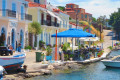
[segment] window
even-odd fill
[[[78,13],[80,13],[80,10],[78,10]]]
[[[87,18],[87,15],[85,15],[85,18]]]
[[[40,3],[40,1],[38,0],[33,0],[35,1],[33,2]]]
[[[81,14],[81,18],[84,18],[83,15],[84,14]]]
[[[5,12],[6,6],[6,0],[2,0],[2,16],[6,16],[6,10]]]
[[[69,8],[69,4],[67,7]]]
[[[73,8],[72,4],[71,7],[72,8]]]

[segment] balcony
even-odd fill
[[[1,9],[0,12],[0,16],[5,17],[17,18],[16,17],[16,11],[14,11],[7,9]]]
[[[46,20],[42,20],[41,23],[41,25],[45,25],[50,26],[59,27],[60,26],[59,23],[55,23],[55,22],[48,23],[48,21]]]

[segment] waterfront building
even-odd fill
[[[76,18],[80,21],[84,21],[91,22],[92,18],[92,14],[88,13],[85,12],[85,9],[81,8],[78,7],[80,6],[72,3],[68,3],[70,4],[66,4],[66,9],[65,10],[67,13],[71,18],[76,20]]]
[[[27,46],[27,32],[28,34],[27,30],[28,26],[27,24],[32,21],[32,16],[28,14],[27,15],[28,2],[27,2],[24,0],[0,0],[0,37],[1,41],[3,41],[0,45],[1,46],[12,45],[13,49],[16,50],[18,46],[18,44],[21,44],[21,46],[23,49],[26,44]]]
[[[66,30],[69,28],[69,15],[68,15],[64,12],[60,10],[56,7],[52,5],[45,0],[37,0],[39,1],[33,0],[25,0],[29,2],[29,4],[28,13],[32,15],[33,17],[33,21],[36,21],[40,23],[42,28],[42,32],[41,34],[37,36],[37,40],[38,38],[37,43],[40,43],[39,42],[40,40],[44,41],[46,44],[47,45],[52,44],[50,45],[54,45],[56,40],[54,39],[56,38],[51,38],[51,35],[56,33],[56,29],[59,32]],[[34,47],[35,37],[33,34],[29,34],[29,42],[30,40],[29,45],[33,47]],[[58,41],[58,45],[63,43],[68,41],[67,40],[66,38],[60,38],[56,41]],[[39,44],[38,44],[37,45],[38,49],[39,48]]]

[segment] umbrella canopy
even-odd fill
[[[71,29],[61,32],[57,33],[57,37],[69,37],[73,38],[86,37],[93,37],[96,36],[90,33],[88,33],[82,30],[83,29],[78,29],[72,28]],[[56,34],[53,34],[52,37],[56,37]]]

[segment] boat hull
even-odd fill
[[[102,63],[107,67],[116,67],[120,68],[120,61],[110,61],[102,60]]]
[[[24,54],[20,54],[16,55],[12,57],[0,57],[0,65],[2,66],[7,70],[12,70],[20,68],[24,62],[26,55]]]

